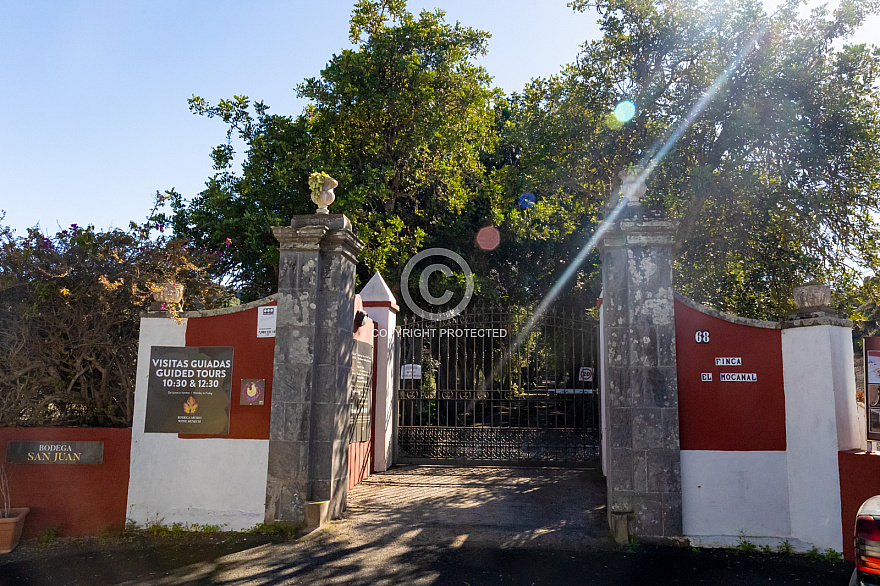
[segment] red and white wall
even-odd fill
[[[245,305],[225,309],[187,313],[180,322],[164,317],[143,317],[141,323],[133,426],[131,432],[131,455],[126,516],[140,525],[151,523],[221,525],[228,530],[248,529],[264,521],[268,464],[275,337],[256,337],[259,307],[277,304],[275,295]],[[150,353],[152,346],[232,346],[234,350],[229,435],[144,433]],[[374,469],[385,470],[390,463],[382,457],[376,469],[373,455],[390,453],[390,440],[384,429],[389,422],[375,419],[370,441],[351,443],[349,447],[349,488],[366,478]],[[240,405],[238,393],[242,379],[266,379],[263,405]],[[379,340],[379,353],[373,353],[374,366],[378,357],[386,361],[391,352],[374,333],[374,323],[368,317],[353,339],[372,344]],[[391,412],[391,387],[377,389],[374,375],[373,406],[379,400],[381,413]],[[382,384],[388,383],[387,368],[374,368]],[[359,295],[356,299],[356,310],[363,310]]]
[[[718,312],[677,296],[675,307],[684,535],[697,545],[734,545],[743,537],[759,545],[776,545],[785,539],[798,550],[831,548],[842,552],[844,544],[838,452],[864,446],[859,430],[850,326],[845,320],[828,318],[780,323],[750,320]]]
[[[142,525],[155,522],[221,525],[228,530],[248,529],[264,521],[272,379],[275,337],[257,337],[257,314],[259,306],[275,304],[275,296],[233,308],[188,313],[180,322],[162,317],[145,317],[141,321],[127,508],[127,517]],[[149,358],[152,346],[234,346],[232,393],[229,435],[209,436],[157,433],[144,433]],[[239,405],[238,394],[241,379],[266,379],[264,405]]]

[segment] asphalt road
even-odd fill
[[[0,584],[70,584],[217,584],[240,585],[296,584],[446,584],[467,585],[490,584],[530,585],[589,584],[601,585],[678,584],[747,585],[763,584],[846,585],[852,570],[848,564],[832,564],[797,556],[645,545],[620,548],[610,541],[605,524],[604,481],[597,471],[547,468],[467,468],[423,466],[401,468],[373,477],[352,491],[344,518],[293,542],[258,545],[220,536],[195,536],[177,541],[105,546],[96,543],[27,550],[7,562],[0,556]]]

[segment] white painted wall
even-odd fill
[[[681,468],[684,535],[699,539],[703,545],[729,545],[730,539],[724,539],[720,536],[737,538],[741,534],[750,537],[788,537],[789,531],[787,456],[784,451],[731,451],[681,450]]]
[[[831,548],[842,551],[842,533],[838,457],[839,441],[837,403],[837,394],[847,391],[842,382],[841,365],[835,365],[835,360],[846,360],[836,352],[832,351],[833,344],[841,344],[841,337],[833,330],[844,329],[834,326],[814,326],[787,329],[782,331],[783,371],[785,394],[791,537],[811,542],[820,549]],[[854,381],[850,400],[855,402]],[[851,348],[851,341],[846,338],[847,347]],[[849,365],[853,364],[850,351]],[[842,435],[847,436],[849,432],[845,429]],[[836,383],[844,386],[835,389]]]
[[[379,329],[379,335],[375,339],[377,358],[376,396],[375,415],[375,425],[376,437],[374,442],[373,467],[375,471],[386,471],[393,463],[393,434],[396,373],[395,368],[396,317],[397,311],[391,307],[365,307],[364,310],[371,319],[375,321]],[[373,302],[388,303],[396,306],[394,297],[381,275],[377,272],[359,294],[363,303]]]
[[[141,323],[132,440],[127,517],[141,525],[157,521],[165,524],[178,523],[222,525],[228,530],[243,530],[263,522],[268,460],[268,440],[214,439],[179,439],[176,434],[144,433],[144,427],[150,352],[152,346],[185,346],[186,318],[179,324],[168,318],[142,318]]]

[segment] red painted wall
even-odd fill
[[[675,313],[677,368],[681,450],[757,451],[784,451],[786,447],[784,390],[783,384],[781,330],[736,324],[701,312],[675,300]],[[720,382],[720,373],[757,373],[757,382]],[[740,357],[743,366],[715,366],[715,357]],[[709,343],[697,343],[695,336],[696,331],[709,331]],[[712,382],[701,380],[701,373],[712,373]]]
[[[50,527],[59,527],[63,536],[76,536],[94,534],[113,529],[122,529],[125,525],[130,462],[131,428],[0,428],[0,461],[5,462],[8,441],[104,441],[103,464],[43,464],[5,463],[10,487],[12,506],[31,508],[23,529],[23,539],[34,538]]]
[[[257,319],[259,308],[255,307],[247,310],[229,314],[187,319],[186,346],[234,346],[232,378],[232,396],[230,418],[230,433],[226,435],[181,434],[180,438],[208,438],[213,437],[243,439],[269,439],[271,397],[275,337],[257,338]],[[266,379],[264,405],[240,405],[241,379]],[[278,304],[274,301],[264,306]]]
[[[844,556],[847,561],[854,562],[854,546],[853,539],[856,516],[861,504],[870,497],[880,494],[880,454],[854,450],[838,452],[840,492],[841,490],[841,510]]]

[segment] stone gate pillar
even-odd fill
[[[601,249],[604,293],[603,308],[604,312],[605,408],[608,424],[606,441],[607,453],[607,486],[609,522],[616,539],[623,543],[631,536],[672,537],[682,535],[682,512],[674,312],[671,263],[671,245],[676,223],[667,220],[642,218],[639,206],[631,204],[604,236]]]
[[[344,507],[347,488],[350,399],[349,395],[353,344],[352,338],[355,290],[355,267],[362,244],[352,231],[351,223],[343,214],[319,214],[293,217],[290,226],[274,227],[273,231],[280,244],[279,291],[271,412],[266,505],[266,522],[282,521],[298,524],[308,519],[311,525],[340,515]]]

